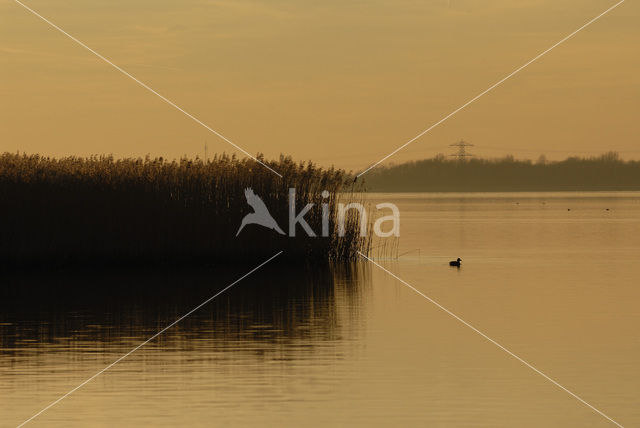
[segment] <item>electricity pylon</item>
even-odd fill
[[[474,144],[468,143],[462,140],[457,143],[450,144],[450,146],[458,148],[457,153],[448,155],[453,156],[458,158],[458,161],[462,161],[466,160],[467,156],[468,157],[474,156],[472,154],[468,153],[467,154],[466,148],[469,147],[474,146]]]

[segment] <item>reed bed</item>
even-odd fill
[[[34,155],[4,153],[0,158],[0,267],[79,264],[176,264],[238,262],[268,257],[283,249],[282,257],[287,259],[343,261],[357,259],[358,251],[368,253],[370,238],[359,236],[360,220],[355,212],[348,212],[345,236],[338,236],[337,219],[338,194],[346,189],[353,192],[352,177],[343,170],[318,168],[314,163],[295,162],[289,157],[282,156],[276,162],[259,159],[284,176],[279,177],[254,161],[223,154],[206,161],[195,159],[166,160],[161,158],[118,159],[108,156],[52,158]],[[242,218],[251,211],[243,190],[250,187],[264,202],[283,231],[288,232],[288,188],[296,188],[296,214],[309,202],[316,204],[304,218],[318,237],[310,237],[298,226],[295,238],[255,225],[248,225],[235,237]],[[329,236],[322,237],[322,202],[329,205]],[[323,189],[329,192],[328,199],[321,196]]]

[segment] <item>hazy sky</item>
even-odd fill
[[[362,1],[258,0],[151,0],[24,0],[22,1],[250,152],[274,157],[281,154],[359,170],[379,159],[615,3],[607,0],[376,0]],[[550,159],[616,149],[628,158],[640,158],[640,5],[628,1],[391,159],[395,163],[453,151],[447,146],[462,138],[476,144],[473,153],[484,156],[536,157],[544,151]],[[205,140],[211,153],[234,149],[10,0],[0,2],[0,151],[23,151],[52,155],[112,153],[116,156],[202,156]]]

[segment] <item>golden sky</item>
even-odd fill
[[[356,170],[373,163],[617,2],[601,0],[376,0],[362,1],[258,0],[129,0],[125,1],[69,0],[23,0],[24,3],[126,70],[251,153],[262,152],[273,158],[281,153]],[[447,146],[462,138],[475,144],[473,153],[483,156],[537,157],[541,152],[553,159],[617,149],[626,158],[640,158],[640,25],[640,5],[628,1],[390,159],[395,163],[453,151]],[[57,156],[113,153],[116,157],[149,155],[170,157],[203,155],[205,140],[211,152],[234,152],[233,148],[10,0],[0,2],[0,151],[23,151]]]

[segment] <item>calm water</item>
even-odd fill
[[[306,269],[277,262],[244,281],[31,422],[32,426],[54,427],[117,426],[218,426],[222,427],[425,426],[448,427],[554,426],[601,427],[614,425],[371,264],[361,263],[349,268]],[[550,376],[623,425],[640,426],[640,193],[560,193],[552,194],[418,194],[372,196],[372,200],[398,203],[402,214],[401,237],[394,252],[398,259],[373,251],[384,266]],[[14,427],[249,270],[241,266],[180,273],[72,275],[4,279],[0,318],[0,426]],[[459,256],[464,260],[462,269],[450,268],[446,262]]]

